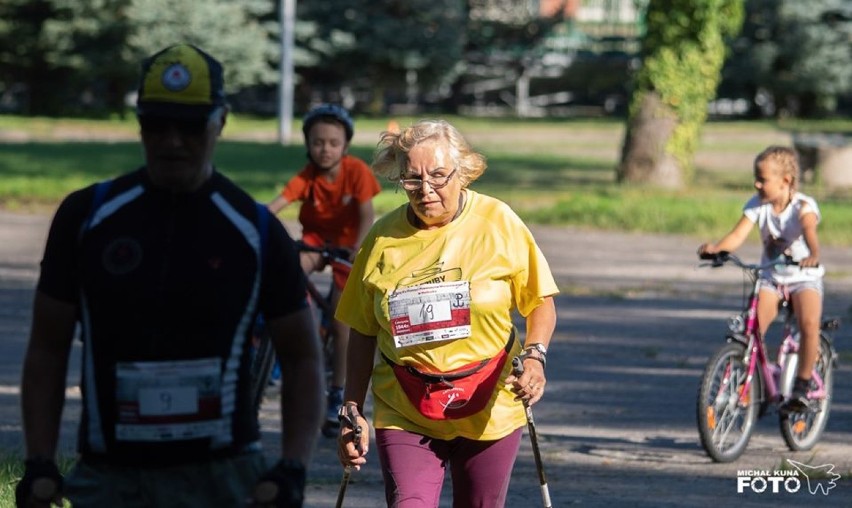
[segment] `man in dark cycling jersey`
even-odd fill
[[[65,496],[76,506],[242,506],[253,497],[272,506],[302,506],[306,465],[311,457],[323,402],[321,349],[305,299],[306,292],[295,243],[267,210],[215,169],[211,159],[227,115],[221,64],[197,47],[175,44],[144,61],[137,110],[146,164],[137,170],[72,193],[61,203],[50,228],[34,304],[32,329],[23,369],[21,396],[27,459],[25,473],[16,490],[17,506],[44,506]],[[281,461],[268,470],[261,452],[258,416],[250,395],[250,331],[261,312],[287,375],[281,395],[282,423]],[[82,413],[78,438],[79,457],[66,479],[61,476],[55,462],[72,337],[78,324],[82,346]]]

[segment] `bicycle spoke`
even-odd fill
[[[745,374],[737,369],[733,364],[734,360],[729,358],[726,372],[728,372],[725,390],[726,395],[719,424],[717,428],[722,430],[722,435],[718,432],[714,432],[714,442],[717,442],[720,449],[724,450],[730,434],[737,427],[739,418],[742,412],[742,408],[739,404],[739,397],[740,387],[744,386],[741,382]]]
[[[756,408],[752,395],[753,385],[749,384],[749,389],[744,391],[748,377],[747,369],[743,363],[745,348],[742,344],[732,343],[723,347],[708,364],[700,386],[701,402],[699,408],[701,418],[699,428],[702,446],[715,461],[726,462],[736,459],[744,450],[749,440],[756,417]]]
[[[727,438],[733,426],[732,424],[736,417],[737,416],[731,414],[728,408],[726,408],[721,419],[720,423],[717,427],[717,431],[714,432],[713,439],[720,449],[724,450]],[[720,430],[722,432],[721,437],[719,434]]]

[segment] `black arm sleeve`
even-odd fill
[[[76,304],[79,297],[78,265],[77,260],[78,252],[77,243],[81,228],[91,207],[94,194],[94,184],[84,189],[73,192],[63,200],[52,220],[41,264],[41,272],[37,286],[38,290],[58,300]]]

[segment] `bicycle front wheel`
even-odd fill
[[[795,451],[803,451],[810,450],[819,440],[823,432],[829,416],[832,396],[833,378],[833,358],[831,344],[825,336],[821,334],[820,341],[820,348],[814,368],[814,372],[823,380],[825,396],[814,402],[815,407],[810,411],[799,413],[780,414],[780,429],[784,440],[790,450]],[[798,362],[798,355],[792,354],[787,357],[784,367],[784,373],[791,372],[794,377]]]
[[[702,447],[715,462],[729,462],[735,460],[744,452],[753,431],[758,415],[759,403],[758,388],[759,376],[755,376],[749,385],[748,392],[745,396],[741,396],[747,376],[748,367],[744,362],[746,347],[742,343],[733,342],[725,345],[709,360],[702,377],[698,390],[697,411],[698,428]]]

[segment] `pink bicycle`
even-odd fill
[[[699,385],[697,405],[697,419],[701,444],[708,455],[716,462],[728,462],[736,460],[745,450],[757,420],[771,408],[778,410],[780,405],[791,393],[798,362],[799,335],[791,303],[786,300],[782,301],[783,333],[776,360],[772,362],[768,357],[765,342],[759,331],[757,309],[760,271],[772,265],[745,264],[733,254],[722,252],[714,255],[705,255],[701,257],[710,261],[699,266],[721,267],[729,263],[739,267],[752,285],[744,310],[729,320],[726,344],[708,361]],[[808,398],[813,402],[813,409],[799,414],[778,411],[781,434],[790,451],[810,450],[819,440],[829,417],[832,394],[832,377],[837,355],[833,347],[830,332],[839,328],[839,319],[827,319],[822,322],[818,357],[814,369]]]

